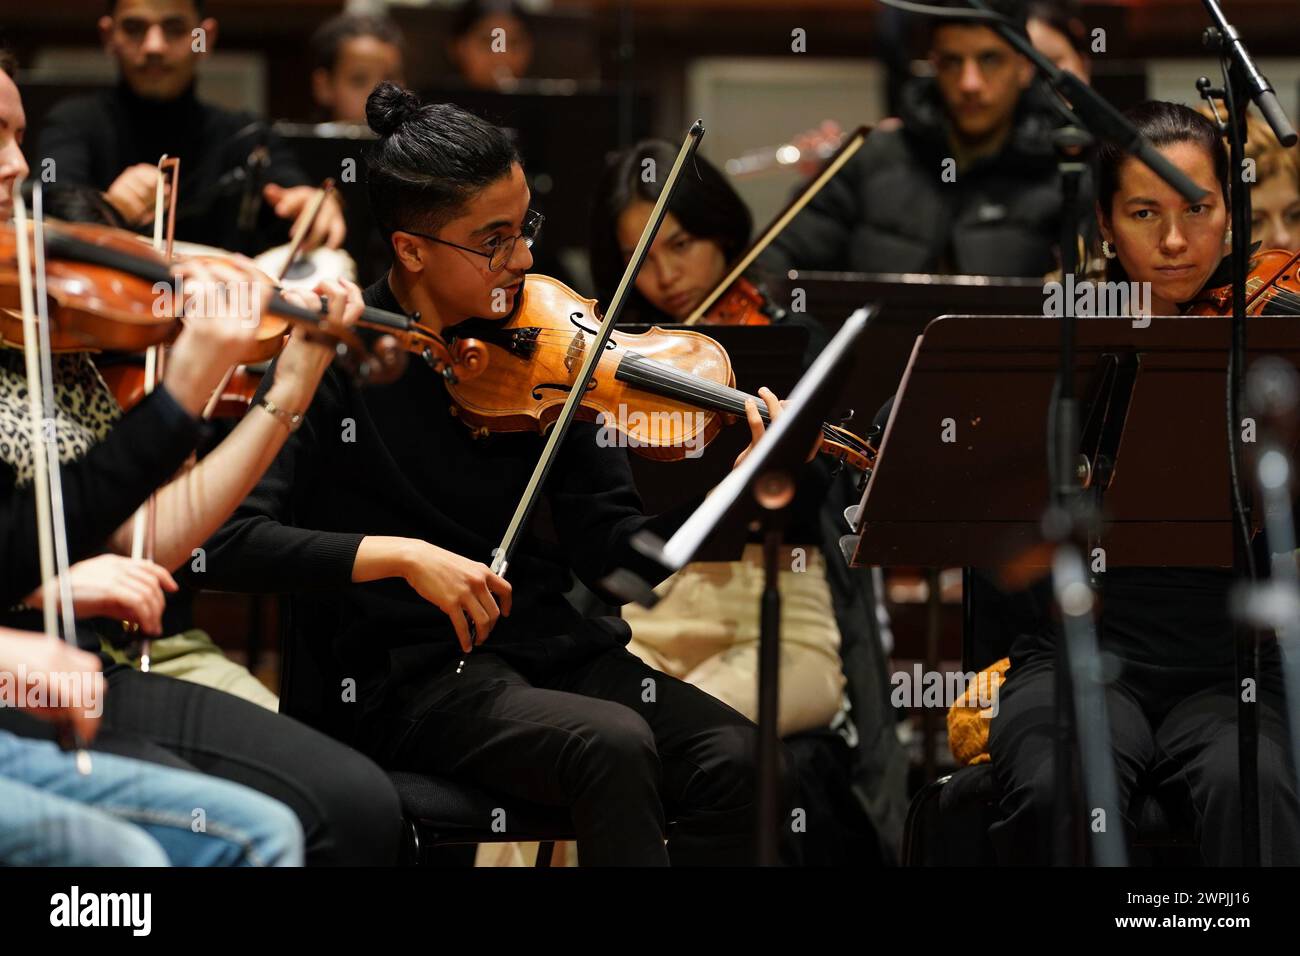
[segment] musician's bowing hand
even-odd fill
[[[12,674],[24,672],[28,691],[17,696],[17,706],[28,711],[33,716],[60,726],[68,726],[84,741],[92,741],[98,730],[105,686],[99,658],[95,655],[72,646],[63,640],[52,640],[43,635],[0,627],[0,670]],[[70,694],[68,682],[74,673],[84,682]]]
[[[402,575],[421,596],[447,614],[456,632],[462,651],[471,652],[470,621],[474,626],[474,643],[481,645],[502,615],[509,616],[511,603],[511,585],[483,564],[423,541],[408,540]]]
[[[339,248],[346,235],[346,226],[341,205],[335,195],[329,194],[325,199],[303,243],[303,251],[309,251],[322,245],[331,248]],[[271,183],[265,186],[263,192],[264,199],[271,204],[276,215],[283,219],[292,219],[295,232],[305,217],[309,215],[312,202],[319,191],[316,187],[307,186],[285,187]]]
[[[166,592],[177,592],[178,586],[166,569],[151,561],[110,554],[105,554],[73,563],[68,572],[76,619],[108,617],[138,625],[143,632],[153,635],[161,634]],[[44,590],[38,587],[26,600],[27,605],[34,608],[44,607]],[[59,601],[59,592],[56,585],[55,600]]]
[[[737,458],[733,467],[739,467],[758,441],[763,437],[766,427],[756,403],[751,399],[746,399],[745,406],[746,418],[751,431],[751,443]],[[763,399],[769,414],[770,421],[775,422],[783,412],[785,402],[777,399],[776,395],[765,387],[758,389],[758,396]],[[810,461],[817,455],[822,443],[822,437],[819,433],[806,460]]]

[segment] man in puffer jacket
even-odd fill
[[[890,120],[873,131],[860,149],[759,258],[760,266],[777,275],[790,268],[881,273],[917,272],[1040,277],[1058,266],[1061,190],[1051,133],[1064,119],[1033,82],[1033,67],[991,28],[960,20],[935,20],[930,53],[936,77],[915,82],[904,90],[901,120]],[[994,0],[991,5],[1023,26],[1025,17],[1023,0]],[[1080,204],[1081,222],[1091,219],[1091,177],[1086,177]]]

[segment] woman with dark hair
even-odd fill
[[[1130,802],[1138,785],[1159,795],[1163,804],[1185,810],[1206,864],[1241,865],[1236,710],[1233,627],[1227,607],[1233,572],[1199,568],[1123,568],[1123,554],[1110,554],[1101,577],[1099,635],[1102,647],[1120,666],[1105,695],[1125,828],[1131,835]],[[1148,284],[1152,315],[1178,314],[1214,277],[1228,250],[1228,163],[1217,131],[1209,121],[1187,106],[1149,101],[1129,110],[1127,116],[1167,159],[1206,191],[1200,200],[1189,203],[1140,162],[1107,145],[1100,150],[1097,216],[1112,279]],[[990,727],[989,750],[1001,787],[1004,819],[990,829],[1004,862],[1044,862],[1052,842],[1055,643],[1060,639],[1041,591],[1011,647],[1011,668]],[[1263,864],[1300,863],[1300,807],[1291,763],[1277,646],[1266,644],[1258,684],[1260,815]],[[1076,817],[1079,827],[1095,823],[1094,816]]]
[[[887,856],[892,855],[907,800],[898,774],[895,787],[881,768],[906,760],[892,730],[884,649],[876,638],[871,572],[851,570],[836,558],[844,508],[861,497],[850,474],[833,476],[823,460],[806,464],[784,536],[788,548],[779,577],[782,599],[779,733],[784,737],[805,735],[789,743],[798,771],[801,805],[808,809],[811,827],[825,839],[802,841],[803,861],[811,865],[859,862],[873,852],[853,838],[869,831],[846,787],[871,796],[861,803]],[[762,547],[756,540],[747,544],[738,561],[693,562],[656,588],[661,600],[653,609],[625,606],[622,616],[632,629],[631,650],[652,666],[703,689],[750,718],[757,719],[758,610],[763,578]],[[728,181],[709,161],[698,157],[679,181],[624,312],[630,322],[677,323],[690,315],[751,244],[752,214]],[[665,141],[644,141],[612,158],[597,188],[590,230],[590,256],[599,300],[607,304],[661,191],[661,182],[678,149]],[[776,322],[801,325],[810,335],[803,362],[805,368],[828,341],[824,325],[807,316],[775,309]],[[868,665],[853,671],[857,678],[848,688],[841,654],[842,634],[859,635],[852,657]],[[827,727],[836,727],[853,744],[846,750],[827,745]],[[846,775],[833,782],[826,773],[827,759],[842,760]]]
[[[753,223],[749,209],[724,177],[708,160],[698,156],[680,178],[672,201],[636,281],[636,289],[625,305],[625,315],[636,321],[680,321],[688,316],[725,275],[729,266],[748,246]],[[663,181],[674,162],[678,149],[668,142],[645,140],[611,160],[597,189],[590,228],[590,262],[598,300],[608,303],[661,191]]]
[[[365,103],[369,94],[380,81],[403,82],[405,50],[405,40],[399,27],[389,17],[344,12],[326,21],[312,35],[310,45],[315,63],[311,78],[313,99],[323,122],[364,123]]]
[[[658,587],[662,599],[652,610],[628,605],[622,615],[632,629],[631,649],[649,664],[698,686],[750,717],[757,718],[757,671],[758,607],[763,575],[762,546],[753,542],[739,561],[692,563]],[[705,159],[698,157],[681,178],[636,281],[636,290],[624,311],[634,322],[678,323],[691,314],[749,245],[753,220],[747,207],[723,175]],[[820,539],[817,517],[831,480],[822,461],[807,464],[796,506],[800,526],[787,530],[786,543],[796,546],[782,563],[782,696],[778,725],[782,736],[828,725],[842,708],[844,679],[839,653],[841,642],[821,550],[807,545]],[[678,150],[664,141],[645,141],[613,158],[597,190],[591,223],[590,254],[599,299],[607,304],[660,194],[662,181]],[[825,344],[826,334],[817,321],[807,319],[812,356]]]
[[[593,591],[617,567],[634,567],[654,581],[663,576],[636,556],[628,539],[643,527],[667,534],[687,511],[650,518],[643,514],[624,450],[601,442],[596,424],[575,422],[545,486],[554,536],[533,528],[512,557],[509,582],[486,567],[536,463],[544,441],[535,433],[480,435],[460,423],[442,378],[423,362],[411,361],[392,384],[360,389],[340,375],[328,374],[305,421],[231,521],[209,543],[208,580],[226,589],[291,592],[297,631],[331,652],[321,666],[352,690],[338,707],[338,683],[328,691],[339,731],[387,767],[453,775],[498,794],[571,809],[583,864],[751,862],[754,727],[746,718],[693,687],[652,670],[625,650],[629,630],[616,618],[582,619],[564,597],[575,571]],[[406,90],[384,83],[370,96],[366,113],[379,139],[369,157],[368,180],[374,218],[393,250],[392,270],[364,293],[368,305],[419,316],[426,325],[453,337],[467,323],[481,336],[516,309],[540,229],[519,158],[504,131],[450,104],[424,105]],[[755,437],[763,431],[756,407],[748,415]],[[774,395],[762,390],[773,416],[782,410]],[[676,821],[665,851],[665,820]]]

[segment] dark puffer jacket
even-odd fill
[[[1011,135],[1002,151],[957,171],[955,182],[943,181],[944,159],[952,155],[941,98],[934,81],[919,81],[906,89],[901,128],[874,130],[860,149],[758,259],[759,266],[777,275],[791,268],[882,273],[927,272],[1026,277],[1041,277],[1058,266],[1061,192],[1051,134],[1061,117],[1035,89],[1022,96]],[[1091,176],[1084,183],[1080,217],[1091,235],[1093,212]]]

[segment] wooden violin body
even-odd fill
[[[1258,251],[1252,259],[1246,283],[1247,315],[1277,314],[1282,315],[1300,315],[1300,254],[1278,249]],[[1188,315],[1232,315],[1232,285],[1204,289],[1188,310]]]
[[[474,320],[448,330],[449,348],[457,363],[454,372],[467,366],[473,374],[448,378],[447,389],[455,404],[453,410],[475,433],[545,431],[558,417],[600,323],[594,300],[584,298],[554,278],[533,274],[527,278],[514,313],[504,321]],[[734,388],[734,372],[725,350],[715,340],[695,331],[654,329],[638,335],[614,331],[581,397],[579,416],[617,431],[635,452],[658,460],[679,460],[699,453],[719,432],[730,416],[744,416],[747,394]],[[864,440],[840,427],[822,424],[823,452],[865,471],[871,468],[876,453]],[[761,418],[768,420],[766,405],[755,398]]]
[[[742,276],[737,278],[700,319],[700,324],[739,326],[764,326],[773,324],[773,308],[767,296],[753,283]]]
[[[154,290],[156,281],[168,281],[168,267],[163,257],[141,244],[133,234],[104,226],[45,222],[47,302],[51,324],[51,345],[56,352],[108,349],[136,352],[168,340],[175,333],[176,319],[168,310],[158,308],[159,296]],[[8,346],[22,346],[22,337],[15,227],[0,227],[0,339]],[[78,250],[74,257],[54,254],[61,249]],[[130,263],[134,268],[129,272],[109,262]]]
[[[46,295],[53,352],[112,351],[139,352],[170,341],[178,334],[186,307],[198,290],[174,278],[171,264],[136,234],[102,225],[44,222]],[[225,289],[230,296],[247,292],[248,307],[257,309],[257,336],[241,354],[231,356],[233,365],[255,364],[273,359],[282,347],[293,321],[308,325],[309,333],[343,345],[357,368],[369,367],[369,353],[353,331],[331,324],[315,311],[305,310],[275,294],[263,308],[260,289],[276,285],[250,259],[196,246],[186,261],[219,260],[242,271],[247,289]],[[22,347],[23,339],[16,229],[12,226],[0,226],[0,346]],[[127,365],[107,373],[121,407],[130,408],[143,395],[143,370]],[[243,393],[223,407],[237,409]],[[233,381],[249,384],[237,376]]]
[[[239,365],[218,393],[211,416],[215,419],[239,419],[249,409],[262,380],[262,373],[253,370],[244,365]],[[98,370],[121,409],[128,410],[145,398],[145,373],[143,363],[128,363],[111,364]]]
[[[478,433],[531,431],[544,432],[556,420],[599,323],[595,300],[585,299],[559,281],[543,275],[529,275],[520,294],[521,300],[513,316],[492,332],[485,365],[471,378],[447,384],[459,417]],[[717,342],[697,332],[653,330],[636,335],[614,331],[583,397],[578,417],[617,429],[637,452],[655,459],[675,460],[713,440],[723,426],[719,414],[670,396],[648,392],[641,383],[648,368],[660,375],[668,368],[704,383],[733,386],[734,377],[728,356]]]

